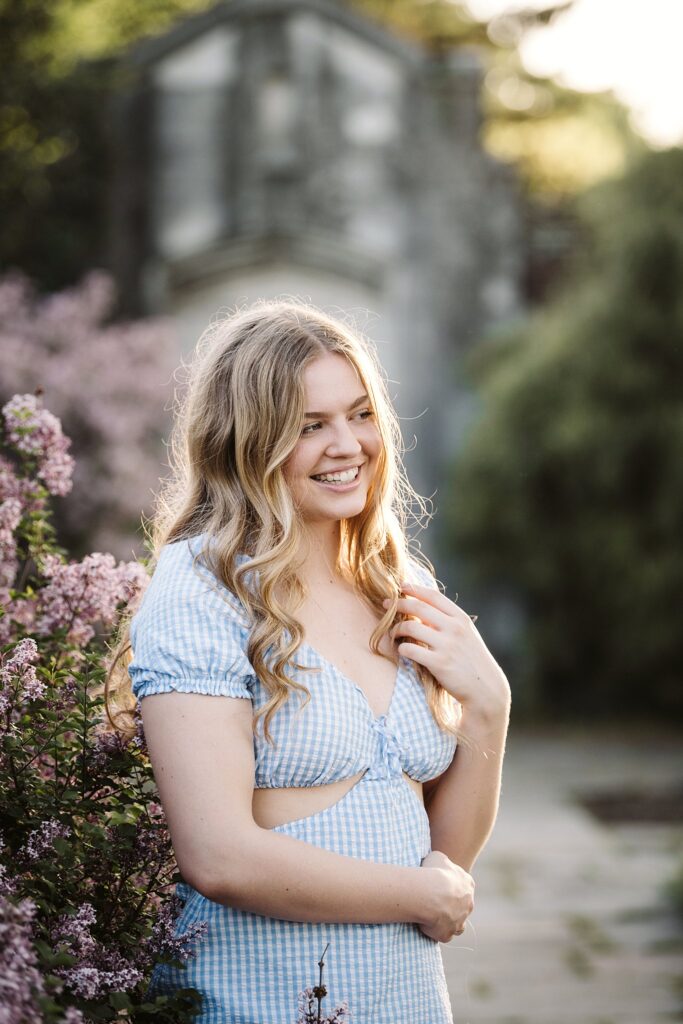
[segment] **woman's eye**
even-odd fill
[[[301,432],[302,436],[309,435],[316,431],[322,427],[322,423],[318,422],[314,422],[305,426]],[[369,409],[364,409],[354,415],[364,421],[373,416],[374,414],[373,410]]]

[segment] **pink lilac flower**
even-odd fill
[[[42,463],[37,474],[44,482],[49,492],[54,495],[63,496],[71,490],[73,485],[72,476],[75,463],[73,457],[66,452],[71,443],[70,439],[62,437],[59,442],[55,443]]]
[[[208,928],[208,922],[200,921],[190,926],[181,934],[176,934],[176,927],[179,913],[185,901],[175,893],[161,905],[150,936],[146,944],[146,955],[151,959],[163,956],[170,959],[183,960],[191,958],[196,955],[196,943],[205,939]]]
[[[135,735],[130,742],[144,752],[147,751],[140,701],[137,701],[133,714],[133,719],[136,729]]]
[[[135,611],[150,581],[150,577],[144,566],[140,562],[132,561],[127,563],[120,563],[118,568],[119,580],[122,596],[121,600],[125,601],[128,610]]]
[[[0,666],[0,712],[4,712],[10,705],[12,696],[9,685],[13,683],[19,700],[36,700],[45,693],[45,684],[37,677],[34,664],[39,658],[39,652],[35,640],[28,638],[19,642],[11,652],[9,657]]]
[[[0,897],[4,897],[13,896],[16,891],[18,885],[17,880],[13,878],[9,875],[6,865],[0,862]],[[3,835],[0,831],[0,853],[6,850],[6,846]]]
[[[16,474],[14,468],[9,460],[4,456],[0,454],[0,500],[5,500],[9,498],[19,498],[21,491],[21,483],[20,479]]]
[[[157,824],[146,827],[138,822],[133,849],[138,858],[146,865],[158,864],[166,860],[171,848],[170,837],[166,828]]]
[[[11,896],[15,894],[17,886],[17,881],[8,874],[8,870],[6,866],[0,863],[0,896]]]
[[[42,478],[51,494],[63,496],[72,489],[72,475],[75,463],[67,451],[72,441],[63,434],[60,421],[49,411],[41,407],[39,400],[34,394],[13,395],[2,409],[9,443],[18,451],[38,460],[37,475]]]
[[[96,552],[87,556],[80,562],[64,563],[57,555],[47,555],[41,565],[43,575],[51,581],[39,594],[39,612],[36,623],[36,632],[48,635],[63,627],[68,627],[67,637],[71,642],[85,646],[95,634],[92,623],[101,622],[107,627],[114,623],[119,603],[134,599],[140,589],[149,578],[145,572],[132,567],[138,563],[120,563],[117,568],[113,555]]]
[[[23,848],[19,851],[19,855],[25,857],[29,860],[37,860],[42,858],[46,855],[54,852],[54,840],[58,838],[68,838],[72,830],[67,826],[63,825],[55,818],[41,823],[40,827],[31,832]]]
[[[74,1007],[69,1007],[62,1018],[60,1024],[86,1024],[86,1019],[81,1012],[81,1011]]]
[[[38,967],[36,955],[32,942],[33,919],[36,913],[36,905],[27,899],[15,904],[0,895],[0,1024],[42,1024],[43,1016],[37,1004],[37,999],[45,994],[43,980]]]
[[[87,999],[93,999],[101,997],[113,991],[125,991],[135,987],[143,978],[142,972],[137,968],[124,961],[119,955],[108,952],[109,966],[105,968],[85,965],[78,965],[68,968],[57,968],[55,971],[74,995]],[[116,967],[112,969],[111,963],[117,963]]]
[[[16,672],[33,664],[39,659],[39,654],[36,642],[30,637],[19,642],[11,652],[8,660],[0,672]]]
[[[140,968],[129,963],[117,950],[104,946],[95,939],[89,929],[96,923],[96,913],[91,903],[84,902],[74,915],[62,915],[52,933],[52,939],[59,947],[77,958],[77,963],[70,967],[60,967],[53,969],[73,994],[81,998],[94,999],[115,991],[132,989],[144,979]]]
[[[10,589],[14,583],[19,566],[18,559],[0,559],[0,606],[4,610],[4,615],[0,616],[0,644],[3,645],[11,641],[14,631],[12,621],[13,603],[10,596]]]
[[[23,511],[21,501],[16,497],[8,497],[0,503],[0,546],[11,545],[14,543],[14,533],[21,520]]]
[[[13,621],[25,627],[30,632],[34,624],[36,611],[35,606],[35,601],[30,598],[17,598],[12,602],[11,611],[11,617]]]
[[[35,481],[17,476],[13,465],[4,455],[0,454],[0,500],[4,501],[10,498],[14,498],[20,501],[25,511],[39,511],[45,508],[46,500]]]
[[[112,551],[117,557],[129,558],[131,550],[137,552],[140,541],[137,525],[141,509],[147,511],[150,501],[149,480],[155,476],[170,422],[169,407],[174,391],[173,367],[177,364],[179,346],[171,320],[158,318],[124,322],[108,322],[116,300],[116,287],[110,275],[95,271],[69,290],[41,299],[24,274],[0,275],[0,394],[5,398],[17,393],[33,393],[41,384],[47,404],[73,442],[70,452],[77,457],[73,490],[60,501],[59,515],[67,536],[81,535],[84,522],[89,524],[89,550]]]
[[[6,614],[0,622],[0,643],[6,642],[9,637],[9,616],[11,599],[10,590],[15,581],[19,567],[19,561],[14,533],[21,520],[24,507],[21,500],[12,489],[8,487],[8,493],[4,496],[2,487],[4,468],[0,462],[0,603],[4,608]]]
[[[127,744],[124,737],[120,734],[109,730],[104,730],[95,734],[92,758],[95,766],[99,768],[103,768],[111,758],[120,755],[125,751]]]
[[[131,738],[119,733],[113,732],[110,728],[104,727],[95,733],[90,755],[93,768],[97,770],[105,769],[111,758],[120,756],[133,745],[146,752],[141,720],[134,714],[134,721],[136,725],[136,732]]]

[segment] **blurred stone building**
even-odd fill
[[[458,357],[488,330],[519,313],[524,259],[520,205],[514,179],[483,152],[479,139],[481,70],[474,53],[456,50],[437,58],[399,39],[334,0],[232,0],[191,18],[130,52],[123,68],[129,85],[116,101],[111,259],[129,313],[166,312],[174,316],[183,352],[189,351],[213,315],[255,298],[288,295],[305,298],[333,313],[345,312],[377,345],[409,446],[418,441],[405,460],[414,487],[434,500],[437,517],[424,549],[434,551],[440,520],[440,487],[470,415],[473,401],[458,377]]]

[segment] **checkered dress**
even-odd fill
[[[418,867],[431,848],[429,822],[424,806],[401,772],[423,783],[446,770],[455,753],[456,739],[436,725],[411,660],[401,657],[388,713],[375,717],[361,688],[305,643],[293,657],[289,672],[309,689],[313,698],[304,710],[296,691],[270,721],[275,748],[258,736],[254,742],[256,788],[314,786],[344,780],[366,769],[364,776],[339,800],[322,811],[273,828],[277,832],[343,855],[390,864]],[[192,925],[205,920],[209,928],[183,969],[157,964],[149,991],[155,994],[192,986],[202,993],[201,1024],[296,1024],[299,991],[318,982],[317,962],[328,942],[324,979],[328,991],[324,1011],[347,999],[353,1024],[453,1024],[440,947],[412,923],[298,923],[245,912],[210,901],[185,882],[177,890],[185,903],[175,930],[180,935]],[[130,631],[134,657],[129,670],[136,698],[173,690],[247,698],[257,710],[269,697],[245,656],[248,631],[245,614],[236,599],[194,556],[201,548],[202,536],[165,545]],[[435,586],[424,570],[412,563],[413,581]]]

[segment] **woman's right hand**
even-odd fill
[[[463,934],[465,927],[465,921],[474,908],[474,901],[473,897],[475,882],[470,874],[439,851],[432,851],[421,861],[421,867],[430,868],[428,898],[425,908],[425,919],[419,925],[421,930],[430,938],[442,943],[448,943],[453,936]]]

